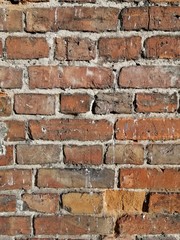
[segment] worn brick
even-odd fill
[[[180,67],[176,66],[129,66],[131,67],[126,67],[122,68],[119,77],[119,84],[121,87],[130,88],[167,88],[180,87],[180,77],[179,75]]]
[[[158,58],[161,59],[179,59],[180,57],[180,48],[178,47],[176,47],[180,45],[180,37],[178,36],[152,36],[154,37],[147,38],[145,42],[146,56],[147,58],[154,59]]]
[[[73,140],[71,139],[82,141],[90,141],[99,140],[103,141],[110,140],[112,136],[113,129],[112,128],[112,124],[109,122],[105,120],[98,120],[78,119],[53,119],[49,120],[39,120],[41,121],[35,120],[30,120],[29,125],[31,133],[33,139],[54,140]]]
[[[17,114],[21,114],[38,115],[51,115],[55,114],[55,96],[46,94],[15,94],[14,99],[14,109],[16,113]]]
[[[30,189],[32,184],[32,175],[31,170],[13,169],[9,169],[5,170],[0,170],[0,190],[6,190],[23,189]]]
[[[121,12],[122,22],[122,28],[125,30],[139,30],[143,29],[148,30],[153,30],[174,31],[178,31],[180,28],[179,29],[180,23],[180,21],[178,17],[180,13],[180,9],[177,7],[164,7],[155,6],[151,7],[137,7],[127,8],[123,9],[122,14]]]
[[[137,144],[117,144],[115,145],[109,145],[107,151],[105,158],[106,165],[107,164],[135,164],[139,165],[143,164],[144,160],[144,152],[143,145]]]
[[[178,170],[179,169],[154,169],[142,168],[144,169],[137,168],[133,168],[135,169],[129,168],[131,169],[121,169],[120,172],[120,187],[132,189],[137,188],[147,189],[152,190],[150,189],[157,190],[178,190],[180,185],[180,180],[179,176],[180,174]]]
[[[180,164],[180,157],[179,159],[180,153],[180,144],[167,144],[163,143],[165,144],[152,144],[148,145],[147,149],[148,151],[148,162],[151,164],[156,164],[154,165],[163,164],[168,164],[172,165],[175,164]]]
[[[171,235],[172,236],[161,235],[159,236],[155,236],[141,237],[137,237],[137,240],[179,240],[177,238]]]
[[[145,192],[133,192],[121,190],[106,190],[104,196],[105,194],[105,213],[109,215],[116,215],[124,213],[137,213],[135,212],[141,213],[143,210],[143,204],[145,200]]]
[[[99,7],[95,8],[93,7],[91,8],[87,7],[62,7],[57,9],[57,22],[56,27],[59,29],[75,31],[84,31],[93,32],[112,31],[116,31],[117,26],[118,22],[118,18],[119,10],[116,8],[111,8]]]
[[[45,38],[41,37],[37,38],[38,37],[30,37],[32,38],[24,37],[8,37],[6,40],[7,59],[30,59],[47,58],[49,54],[49,47],[47,42]]]
[[[0,85],[2,89],[5,88],[9,89],[14,88],[21,88],[22,86],[22,70],[18,68],[9,67],[1,66],[0,67]]]
[[[97,214],[101,213],[103,205],[103,202],[102,195],[97,193],[68,193],[62,195],[62,200],[63,208],[67,210],[69,212],[73,214]]]
[[[101,67],[82,67],[70,66],[68,67],[63,67],[60,73],[60,84],[61,88],[86,88],[84,89],[90,88],[95,89],[93,88],[101,89],[105,88],[112,87],[113,83],[113,77],[112,72],[110,69]]]
[[[3,50],[2,41],[0,38],[0,56],[1,58],[3,54]]]
[[[126,140],[124,139],[141,140],[165,140],[178,139],[180,136],[180,119],[176,118],[177,119],[167,118],[141,118],[137,119],[129,118],[120,118],[116,123],[116,139],[121,140],[119,139]]]
[[[178,109],[177,108],[178,101],[176,93],[171,94],[155,93],[137,93],[136,96],[136,111],[139,112],[174,112]]]
[[[89,111],[90,110],[91,100],[92,102],[90,95],[86,94],[78,93],[74,93],[76,94],[61,94],[60,99],[60,110],[62,113],[69,114],[76,114],[85,113]]]
[[[30,87],[31,89],[38,88],[46,88],[44,89],[53,88],[64,88],[62,89],[69,88],[86,88],[84,89],[91,88],[99,88],[101,89],[111,87],[113,84],[113,75],[111,70],[107,68],[99,67],[80,67],[72,66],[64,67],[58,70],[58,66],[47,66],[49,67],[41,66],[31,66],[33,67],[29,67]]]
[[[102,93],[100,93],[95,96],[94,106],[93,104],[93,110],[95,114],[101,114],[118,113],[131,113],[132,103],[132,95],[128,93],[112,93],[108,94]]]
[[[99,43],[99,56],[106,60],[113,61],[117,61],[121,59],[126,59],[128,60],[133,59],[137,59],[140,57],[141,49],[141,37],[132,36],[134,37],[118,38],[100,38]]]
[[[25,122],[14,120],[10,120],[3,122],[6,124],[7,130],[7,134],[5,139],[9,141],[21,141],[25,140]]]
[[[0,235],[14,236],[16,235],[27,234],[27,235],[31,233],[31,224],[30,217],[20,216],[11,216],[7,217],[3,216],[0,216]]]
[[[29,32],[42,32],[53,31],[55,27],[55,8],[31,8],[33,9],[28,9],[26,12],[26,31]]]
[[[4,25],[3,29],[4,31],[13,32],[21,32],[23,29],[23,13],[22,11],[17,9],[17,10],[6,9],[6,13],[4,17]]]
[[[65,38],[56,38],[55,41],[55,47],[56,45],[55,52],[55,58],[59,60],[67,60],[67,42]]]
[[[13,164],[13,146],[4,146],[4,147],[3,151],[4,150],[0,155],[0,166],[4,166]]]
[[[162,193],[154,193],[150,195],[149,204],[149,212],[152,213],[170,213],[168,214],[179,213],[180,211],[180,195],[178,194],[174,194],[168,193],[170,194]]]
[[[67,43],[67,59],[70,60],[74,60],[74,61],[78,60],[82,60],[86,61],[89,60],[94,59],[96,55],[95,50],[95,42],[87,38],[77,38],[73,37],[75,38],[68,38]]]
[[[162,234],[160,233],[169,234],[174,234],[178,233],[180,226],[179,216],[167,215],[153,215],[144,214],[140,215],[127,215],[123,216],[118,219],[117,224],[119,227],[119,231],[123,234],[131,234],[129,235],[138,234]]]
[[[95,165],[99,165],[103,163],[103,151],[102,146],[98,145],[88,146],[81,146],[69,145],[64,147],[64,152],[65,160],[64,160],[66,164],[84,164]]]
[[[109,234],[113,232],[113,223],[111,218],[102,217],[82,216],[75,216],[67,215],[65,216],[44,216],[35,218],[35,233],[39,235],[43,234],[50,235],[58,234],[71,235],[92,234]]]
[[[41,164],[54,163],[59,162],[60,157],[61,147],[62,146],[53,144],[43,145],[26,145],[22,144],[24,145],[17,145],[16,150],[17,155],[16,159],[18,164]]]
[[[3,116],[10,116],[12,111],[11,103],[11,99],[8,95],[8,94],[4,92],[0,92],[0,114],[1,118]]]
[[[28,66],[29,80],[29,85],[30,89],[40,88],[45,89],[49,89],[61,87],[60,82],[58,66],[30,66],[29,68]]]
[[[34,211],[46,213],[57,213],[59,209],[59,196],[56,194],[24,194],[22,197],[22,198],[24,205],[24,210],[27,211]]]
[[[91,168],[89,169],[40,169],[38,173],[38,177],[37,184],[38,187],[49,188],[86,188],[90,187],[95,188],[112,188],[114,184],[114,171],[110,169],[95,169]]]
[[[16,211],[16,196],[14,195],[0,195],[0,212],[12,212]]]

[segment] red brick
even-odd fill
[[[41,94],[16,94],[14,97],[14,109],[16,113],[16,114],[20,114],[39,115],[51,115],[55,114],[55,96],[51,95]]]
[[[180,67],[176,66],[131,66],[129,67],[125,67],[121,70],[119,78],[119,84],[121,87],[136,88],[167,88],[180,87],[180,77],[179,75]]]
[[[5,123],[7,127],[7,133],[6,140],[11,141],[20,141],[25,140],[25,122],[13,120],[8,120],[10,121],[5,121]]]
[[[24,189],[30,189],[32,184],[32,175],[31,170],[12,169],[11,169],[7,169],[9,170],[0,170],[0,190],[7,190]]]
[[[122,113],[131,113],[132,109],[132,95],[128,93],[99,93],[95,96],[95,100],[93,106],[93,110],[95,114],[99,114]]]
[[[14,88],[21,88],[22,86],[22,70],[20,69],[16,69],[16,68],[0,66],[0,85],[2,89],[5,88],[9,89]]]
[[[12,111],[11,102],[11,98],[4,92],[0,92],[0,117],[5,116],[10,116]]]
[[[30,66],[29,68],[28,66],[29,80],[29,85],[30,89],[40,88],[44,89],[48,89],[48,88],[52,89],[53,88],[57,88],[61,86],[60,78],[59,75],[60,71],[58,70],[58,66]]]
[[[136,188],[141,189],[146,189],[152,190],[150,189],[157,190],[178,190],[180,186],[180,174],[178,170],[179,169],[162,169],[164,170],[158,169],[144,169],[136,168],[132,169],[121,169],[120,172],[120,187],[123,188],[127,188],[132,189]]]
[[[116,216],[125,213],[137,213],[137,212],[141,213],[143,210],[143,204],[145,200],[145,192],[136,192],[120,190],[107,190],[104,195],[105,201],[104,199],[105,205],[105,214],[112,215],[112,216],[115,215]]]
[[[12,195],[0,195],[0,212],[12,212],[16,211],[16,196]]]
[[[156,58],[163,59],[179,59],[180,57],[180,48],[176,47],[180,45],[180,37],[176,36],[155,36],[148,38],[145,42],[146,56],[147,58],[156,59]]]
[[[144,215],[128,215],[122,216],[117,222],[118,227],[119,225],[119,231],[123,234],[128,234],[132,235],[135,234],[166,234],[178,234],[180,226],[179,216],[167,215],[148,215],[142,214]]]
[[[180,13],[180,8],[175,6],[173,7],[160,7],[156,6],[154,7],[150,7],[149,13],[150,17],[149,28],[150,30],[154,30],[171,31],[176,31],[180,30],[180,21],[179,17]]]
[[[68,66],[70,67],[66,67],[62,68],[60,75],[60,87],[64,89],[65,88],[93,88],[101,89],[111,87],[113,84],[113,77],[112,72],[110,69],[101,67],[84,67]]]
[[[64,160],[66,164],[84,164],[95,165],[99,165],[103,163],[103,151],[102,146],[98,145],[88,146],[77,146],[69,145],[64,147],[64,152],[65,160]]]
[[[31,8],[33,9],[28,9],[26,12],[26,31],[29,32],[42,32],[53,31],[55,26],[55,8]]]
[[[177,101],[177,96],[175,93],[170,95],[166,94],[158,93],[137,93],[136,96],[136,111],[139,112],[175,112],[177,109],[178,99]]]
[[[106,164],[135,164],[139,165],[143,164],[144,160],[144,152],[143,145],[137,144],[115,144],[117,145],[112,145],[108,146],[108,147],[105,159]]]
[[[172,165],[175,164],[180,164],[180,157],[179,159],[180,153],[180,144],[167,144],[163,143],[165,144],[152,144],[148,145],[147,149],[148,151],[148,161],[149,163],[154,165],[163,164],[168,164]]]
[[[121,13],[122,25],[122,29],[125,30],[138,30],[143,29],[147,30],[149,26],[148,27],[149,22],[149,18],[148,14],[149,8],[147,7],[134,7],[130,8],[124,8]]]
[[[44,216],[35,218],[35,231],[36,235],[46,234],[47,235],[54,235],[58,234],[67,235],[72,235],[93,234],[108,234],[113,232],[113,223],[111,218],[102,217],[80,216],[75,216],[67,215],[65,216]]]
[[[13,236],[22,234],[27,235],[31,233],[31,226],[30,217],[18,216],[9,216],[11,217],[0,216],[0,235],[2,235]]]
[[[63,30],[80,31],[97,32],[108,31],[116,31],[116,30],[118,23],[118,19],[119,9],[113,8],[97,7],[99,8],[89,7],[62,7],[57,9],[57,23],[56,27],[59,29]]]
[[[162,118],[141,118],[137,119],[129,118],[121,118],[123,119],[119,119],[116,123],[116,139],[121,140],[129,139],[130,140],[164,140],[179,139],[180,137],[180,119]]]
[[[4,166],[13,164],[13,146],[4,146],[4,150],[5,149],[3,153],[4,154],[0,154],[0,166]]]
[[[125,59],[129,60],[133,59],[137,59],[140,57],[141,49],[141,39],[140,37],[132,36],[134,37],[118,38],[101,38],[99,41],[99,53],[100,57],[102,57],[106,60],[113,61],[117,61],[121,59]]]
[[[110,169],[94,169],[90,168],[92,169],[41,169],[38,171],[37,186],[42,188],[90,188],[88,187],[97,188],[112,188],[114,185],[114,171]]]
[[[86,61],[89,60],[94,59],[96,55],[95,52],[95,42],[87,38],[83,38],[83,39],[73,37],[75,38],[68,38],[67,43],[67,59],[70,60],[76,61],[77,60],[82,60]]]
[[[170,213],[168,214],[179,213],[180,211],[180,195],[178,194],[174,194],[168,193],[170,194],[160,193],[154,193],[150,195],[149,206],[149,212],[152,213]]]
[[[49,47],[47,42],[46,39],[41,37],[42,38],[32,37],[31,38],[25,37],[8,37],[6,40],[7,58],[10,59],[30,59],[47,58],[49,54]]]
[[[58,67],[54,66],[50,67],[38,66],[31,66],[33,67],[29,67],[30,87],[31,89],[38,88],[64,88],[62,89],[69,88],[101,88],[99,89],[111,87],[113,84],[113,77],[112,72],[110,69],[101,67],[78,67],[72,66],[60,68],[62,69],[58,71]]]
[[[20,10],[14,10],[6,9],[6,13],[4,17],[4,25],[3,30],[9,32],[19,32],[23,31],[23,12]]]
[[[63,208],[72,214],[97,214],[101,213],[103,205],[103,202],[102,195],[97,193],[68,193],[62,195],[62,200]]]
[[[110,140],[112,137],[112,133],[113,131],[111,123],[105,120],[98,120],[78,119],[53,119],[49,120],[43,120],[37,121],[39,120],[30,121],[29,125],[30,127],[31,134],[33,139],[54,140],[69,140],[90,141],[99,140],[103,141]]]
[[[16,150],[17,155],[17,159],[16,159],[18,164],[39,164],[56,163],[60,161],[60,157],[61,147],[58,145],[53,144],[43,145],[26,145],[22,144],[24,145],[17,145]]]
[[[66,39],[62,38],[56,38],[55,41],[56,46],[55,51],[55,58],[59,60],[67,60],[67,43]]]
[[[90,111],[91,98],[88,94],[84,94],[76,93],[74,94],[61,94],[60,105],[60,110],[62,113],[69,114],[74,114],[85,113],[89,111]]]
[[[155,30],[174,31],[178,31],[180,28],[180,21],[177,16],[180,14],[180,9],[177,7],[161,7],[158,6],[154,7],[139,7],[127,8],[123,9],[122,14],[122,28],[125,30],[139,30],[143,29],[148,30]]]
[[[57,213],[59,209],[59,196],[56,194],[24,194],[22,197],[22,199],[24,203],[24,211],[34,211],[46,213]]]

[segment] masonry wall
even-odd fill
[[[29,239],[87,239],[98,240],[102,239],[141,240],[171,240],[180,239],[180,174],[179,170],[180,158],[180,120],[179,116],[180,64],[180,15],[179,0],[120,1],[104,0],[48,0],[10,1],[0,0],[0,181],[0,239],[10,240]]]

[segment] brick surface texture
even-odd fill
[[[0,240],[180,240],[180,0],[0,0]]]

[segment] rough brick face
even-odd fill
[[[76,114],[85,113],[89,111],[90,110],[91,98],[89,95],[85,94],[81,94],[75,93],[77,94],[62,94],[60,97],[60,110],[62,113],[69,114]]]
[[[101,213],[102,209],[102,201],[103,203],[102,195],[100,194],[92,193],[88,194],[84,193],[67,193],[69,194],[64,194],[62,197],[63,208],[70,212],[70,213],[77,214],[96,214]]]
[[[170,165],[179,164],[180,162],[179,156],[180,154],[180,144],[151,144],[147,147],[148,151],[148,160],[150,164],[170,164]]]
[[[158,118],[160,119],[155,118],[151,118],[147,119],[143,118],[137,119],[128,119],[122,118],[124,119],[119,119],[116,123],[116,139],[122,139],[143,140],[147,139],[152,140],[165,140],[178,139],[180,136],[180,119],[166,119]]]
[[[178,47],[180,44],[180,37],[162,36],[155,36],[147,39],[145,43],[146,54],[147,58],[153,59],[157,58],[164,59],[179,59],[180,55],[180,48]]]
[[[55,112],[55,97],[51,95],[35,94],[16,94],[14,100],[14,109],[17,114],[21,114],[38,115],[53,115]]]
[[[55,188],[79,188],[84,187],[89,188],[87,187],[102,188],[110,188],[113,186],[114,182],[114,171],[109,169],[81,169],[83,170],[75,169],[40,169],[38,173],[38,179],[37,183],[38,187]],[[108,174],[108,178],[107,180],[107,176]]]
[[[92,32],[111,31],[115,31],[118,23],[118,16],[119,10],[115,8],[102,8],[104,7],[98,8],[76,7],[72,8],[70,7],[68,8],[58,8],[57,13],[57,21],[56,28],[65,30],[63,29],[74,31],[85,31]]]
[[[67,234],[71,235],[78,234],[76,235],[83,234],[89,234],[87,233],[94,234],[98,233],[105,234],[111,234],[113,231],[113,226],[112,219],[110,218],[99,217],[99,218],[95,217],[85,216],[71,216],[65,215],[67,216],[55,216],[43,217],[39,217],[35,219],[35,228],[36,234],[44,234],[44,233],[48,235],[51,234],[55,235],[58,234]]]
[[[105,160],[107,164],[115,164],[113,163],[120,164],[136,164],[138,165],[143,164],[144,156],[144,150],[142,145],[138,144],[119,144],[112,146],[113,145],[108,146],[107,153],[106,151],[106,156]]]
[[[180,68],[179,64],[180,56],[180,0],[17,0],[0,0],[0,240],[89,240],[180,240],[180,234],[180,195],[179,167],[180,161]]]
[[[59,145],[53,145],[47,144],[49,145],[17,145],[16,150],[17,155],[16,158],[18,164],[39,164],[54,163],[59,162],[60,155],[61,149]]]
[[[33,139],[54,140],[68,140],[72,139],[76,140],[85,141],[103,140],[107,140],[111,139],[112,133],[112,127],[111,123],[105,120],[95,120],[97,121],[85,119],[84,120],[78,119],[51,119],[53,120],[30,121],[29,125],[30,127],[31,134]]]
[[[95,146],[75,146],[69,145],[71,146],[65,146],[64,149],[65,163],[74,164],[78,164],[99,165],[103,163],[103,151],[102,147],[97,145]]]
[[[177,110],[177,105],[178,103],[177,96],[176,94],[166,95],[168,94],[152,93],[147,93],[149,94],[142,93],[138,93],[136,96],[136,107],[137,105],[136,111],[139,112],[173,112]]]
[[[6,43],[7,55],[8,59],[30,59],[47,58],[49,53],[49,47],[47,42],[45,38],[38,38],[30,37],[32,38],[22,37],[9,37],[6,39]]]
[[[179,173],[178,169],[162,169],[164,170],[158,169],[144,169],[137,168],[133,169],[121,169],[120,172],[120,186],[123,188],[131,188],[129,189],[136,188],[140,188],[144,189],[145,188],[159,190],[178,190],[180,182]]]
[[[112,61],[117,61],[121,59],[128,59],[126,60],[134,59],[138,59],[140,55],[141,49],[141,38],[139,37],[131,37],[127,38],[101,38],[99,41],[99,51],[100,57],[102,57],[107,60]]]

